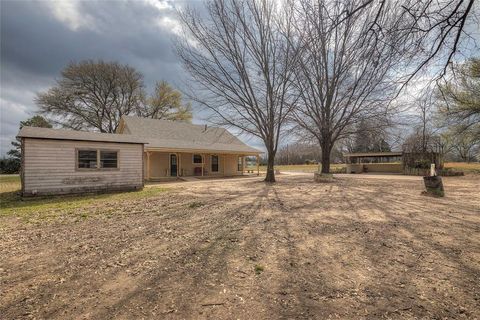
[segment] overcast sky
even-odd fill
[[[151,90],[156,81],[165,80],[178,87],[184,83],[184,73],[172,49],[172,38],[180,31],[176,18],[176,8],[186,4],[181,1],[147,0],[123,1],[11,1],[1,0],[1,39],[0,74],[1,142],[0,157],[11,149],[10,142],[18,132],[19,122],[34,115],[36,108],[33,100],[37,92],[43,91],[51,87],[63,68],[70,62],[91,59],[113,60],[130,65],[143,73],[147,89]],[[194,111],[194,122],[199,123],[205,121]],[[189,1],[188,5],[200,5],[201,1]],[[248,143],[258,145],[252,141],[244,137]]]

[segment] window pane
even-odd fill
[[[243,169],[242,161],[242,157],[238,157],[238,164],[237,171],[242,171]]]
[[[117,168],[117,152],[115,151],[100,151],[100,167],[103,168]]]
[[[78,153],[78,168],[96,168],[97,164],[97,151],[95,150],[79,150]]]
[[[198,154],[194,154],[193,157],[193,163],[202,163],[202,156]]]
[[[211,159],[212,163],[212,172],[218,172],[218,156],[214,155],[213,155]]]

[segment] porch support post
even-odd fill
[[[147,180],[150,180],[150,153],[151,152],[147,151]]]
[[[180,162],[179,153],[176,153],[177,163],[177,177],[181,176],[179,174],[180,171],[181,173],[180,168]]]
[[[222,176],[225,176],[225,163],[226,163],[225,159],[226,155],[224,154],[222,155],[221,156],[222,160],[223,158],[222,172]]]
[[[257,153],[256,158],[256,162],[257,172],[257,176],[259,176],[259,156]]]

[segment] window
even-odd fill
[[[194,154],[193,157],[193,163],[196,164],[201,164],[202,162],[202,156],[199,154]]]
[[[219,157],[216,155],[212,155],[211,158],[211,171],[214,172],[218,172],[219,168]]]
[[[118,160],[117,162],[118,155],[117,157],[118,153],[117,151],[100,151],[100,168],[115,168],[119,167],[117,166]]]
[[[240,155],[238,158],[237,167],[237,171],[243,171],[243,163],[242,158]]]
[[[97,150],[79,150],[78,153],[78,168],[97,168]]]
[[[104,150],[97,149],[93,150],[77,150],[77,169],[114,169],[118,168],[118,151]]]

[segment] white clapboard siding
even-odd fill
[[[25,195],[40,194],[47,194],[96,191],[100,190],[137,189],[143,187],[143,144],[83,141],[24,138],[23,169],[23,191]],[[114,150],[118,151],[118,169],[100,170],[84,170],[76,168],[76,149],[91,149]]]

